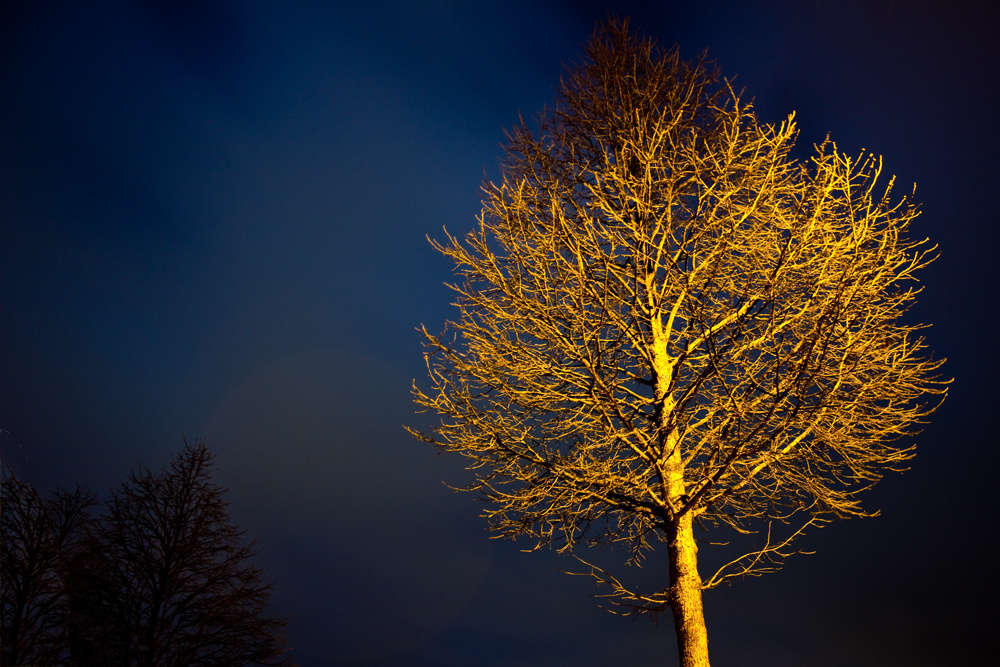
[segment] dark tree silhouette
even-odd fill
[[[79,550],[82,536],[96,498],[90,493],[78,487],[72,492],[60,489],[45,503],[34,488],[3,466],[0,481],[0,595],[2,620],[0,664],[8,665],[61,663],[68,659],[68,603],[64,578],[67,563]]]
[[[87,549],[70,565],[70,590],[73,663],[80,665],[121,664],[149,667],[230,666],[288,664],[282,633],[285,622],[265,614],[271,588],[250,560],[259,550],[231,521],[222,488],[212,483],[214,454],[202,442],[188,446],[159,474],[140,466],[120,488],[112,492],[106,511],[94,524]]]
[[[891,198],[892,180],[879,186],[881,162],[872,155],[846,156],[827,140],[806,163],[791,158],[796,132],[792,116],[776,126],[759,122],[749,105],[703,59],[693,63],[628,32],[627,22],[613,21],[595,33],[582,64],[570,69],[554,105],[539,118],[537,133],[523,124],[510,131],[500,184],[486,184],[480,226],[465,238],[434,245],[457,265],[456,318],[442,337],[426,333],[430,389],[414,388],[416,403],[442,417],[433,433],[415,435],[469,459],[493,529],[502,536],[523,536],[568,551],[580,543],[620,545],[637,565],[659,546],[670,568],[669,587],[642,591],[596,566],[587,568],[630,613],[672,612],[683,666],[708,666],[708,643],[701,592],[730,578],[775,570],[804,529],[837,517],[870,516],[859,496],[886,472],[902,469],[913,455],[913,445],[898,441],[926,418],[946,389],[916,327],[900,320],[917,295],[915,273],[932,259],[932,249],[905,236],[918,211],[910,197]],[[699,574],[695,527],[761,532],[761,544],[706,579]]]

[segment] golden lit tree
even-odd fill
[[[905,231],[919,212],[910,197],[892,198],[892,179],[880,184],[881,160],[869,154],[849,158],[826,140],[805,163],[791,158],[796,131],[792,116],[776,126],[759,122],[751,108],[704,59],[690,63],[629,31],[627,22],[612,21],[595,31],[582,64],[569,70],[553,107],[539,116],[536,132],[523,123],[509,132],[500,184],[487,183],[478,230],[434,246],[457,264],[457,317],[439,337],[426,332],[430,389],[413,388],[416,402],[442,419],[432,433],[414,435],[469,459],[494,532],[569,551],[583,543],[624,545],[633,564],[665,546],[671,580],[662,591],[639,591],[592,564],[588,572],[611,587],[611,597],[632,612],[672,612],[683,666],[709,665],[701,592],[733,577],[775,570],[806,528],[836,517],[870,516],[858,497],[887,471],[902,469],[915,452],[905,437],[931,412],[946,389],[916,327],[901,320],[918,292],[914,274],[931,260],[927,243],[908,240]],[[759,546],[706,578],[698,570],[697,530],[761,531]]]

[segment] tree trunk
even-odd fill
[[[697,567],[697,548],[694,538],[691,512],[687,512],[677,519],[673,527],[675,532],[671,537],[668,548],[672,586],[672,611],[682,667],[709,667],[708,640],[703,610],[701,580]]]

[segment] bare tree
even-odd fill
[[[74,664],[129,664],[141,667],[238,666],[249,664],[287,664],[282,633],[284,622],[265,614],[271,588],[250,560],[259,551],[230,520],[222,488],[212,483],[214,454],[202,443],[187,446],[160,474],[141,467],[114,493],[90,538],[91,547],[73,562],[70,573],[72,652]]]
[[[434,246],[457,264],[457,317],[440,336],[426,335],[430,389],[413,388],[416,404],[442,417],[433,433],[416,436],[470,459],[492,528],[502,537],[525,536],[568,552],[581,543],[623,545],[636,565],[658,545],[665,546],[671,581],[662,591],[640,591],[594,565],[588,569],[630,613],[673,613],[682,665],[709,665],[701,592],[735,576],[756,575],[779,567],[795,536],[834,517],[870,516],[858,497],[887,471],[901,470],[914,453],[912,444],[898,442],[930,413],[946,390],[917,327],[900,319],[918,294],[914,274],[931,260],[932,247],[906,239],[907,228],[919,212],[910,197],[892,198],[892,179],[881,183],[881,161],[868,153],[852,159],[826,140],[805,163],[790,157],[796,134],[793,115],[778,125],[765,124],[704,58],[694,63],[629,32],[627,22],[612,21],[596,30],[583,63],[569,70],[553,107],[539,116],[537,134],[523,123],[509,132],[500,184],[487,183],[478,230]],[[695,526],[766,534],[763,544],[705,579],[698,572]]]
[[[34,488],[3,467],[0,482],[3,497],[0,506],[0,606],[1,643],[0,664],[7,665],[60,663],[68,657],[68,604],[64,582],[65,565],[78,550],[83,530],[90,518],[90,509],[97,501],[92,494],[78,487],[73,492],[58,489],[45,503]]]

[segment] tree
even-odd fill
[[[431,433],[416,436],[469,459],[492,529],[502,537],[524,536],[566,552],[581,544],[623,545],[632,565],[665,546],[671,581],[663,591],[641,591],[588,562],[590,574],[611,588],[611,598],[633,613],[672,612],[683,666],[709,665],[701,592],[735,576],[753,575],[776,569],[805,529],[838,517],[870,516],[858,497],[887,471],[900,470],[914,454],[913,445],[899,442],[929,415],[946,388],[916,326],[901,321],[918,292],[914,274],[932,260],[933,248],[907,239],[906,230],[919,212],[911,197],[892,199],[892,180],[881,182],[881,160],[867,153],[852,159],[825,140],[807,162],[793,160],[794,116],[775,126],[758,121],[751,107],[703,57],[694,63],[629,32],[627,21],[614,20],[596,30],[583,63],[568,70],[554,105],[537,119],[537,134],[523,122],[509,131],[499,184],[487,183],[477,230],[433,245],[457,265],[457,317],[440,336],[425,333],[430,389],[413,388],[416,404],[442,418]],[[707,578],[699,575],[695,526],[700,531],[762,532],[765,542]]]
[[[96,503],[95,496],[77,486],[73,492],[59,489],[45,503],[33,487],[3,466],[1,484],[3,497],[0,512],[0,621],[0,664],[7,665],[60,663],[68,656],[68,637],[67,632],[68,604],[64,579],[67,563],[79,549],[81,539],[90,517],[90,510]]]
[[[90,548],[73,562],[70,575],[72,650],[74,664],[128,664],[143,667],[193,666],[232,667],[248,664],[287,664],[281,632],[285,622],[265,615],[271,587],[262,580],[262,572],[248,561],[259,551],[230,520],[222,488],[212,483],[214,454],[202,442],[188,446],[158,475],[141,466],[111,495],[105,514],[99,519],[89,539]]]

